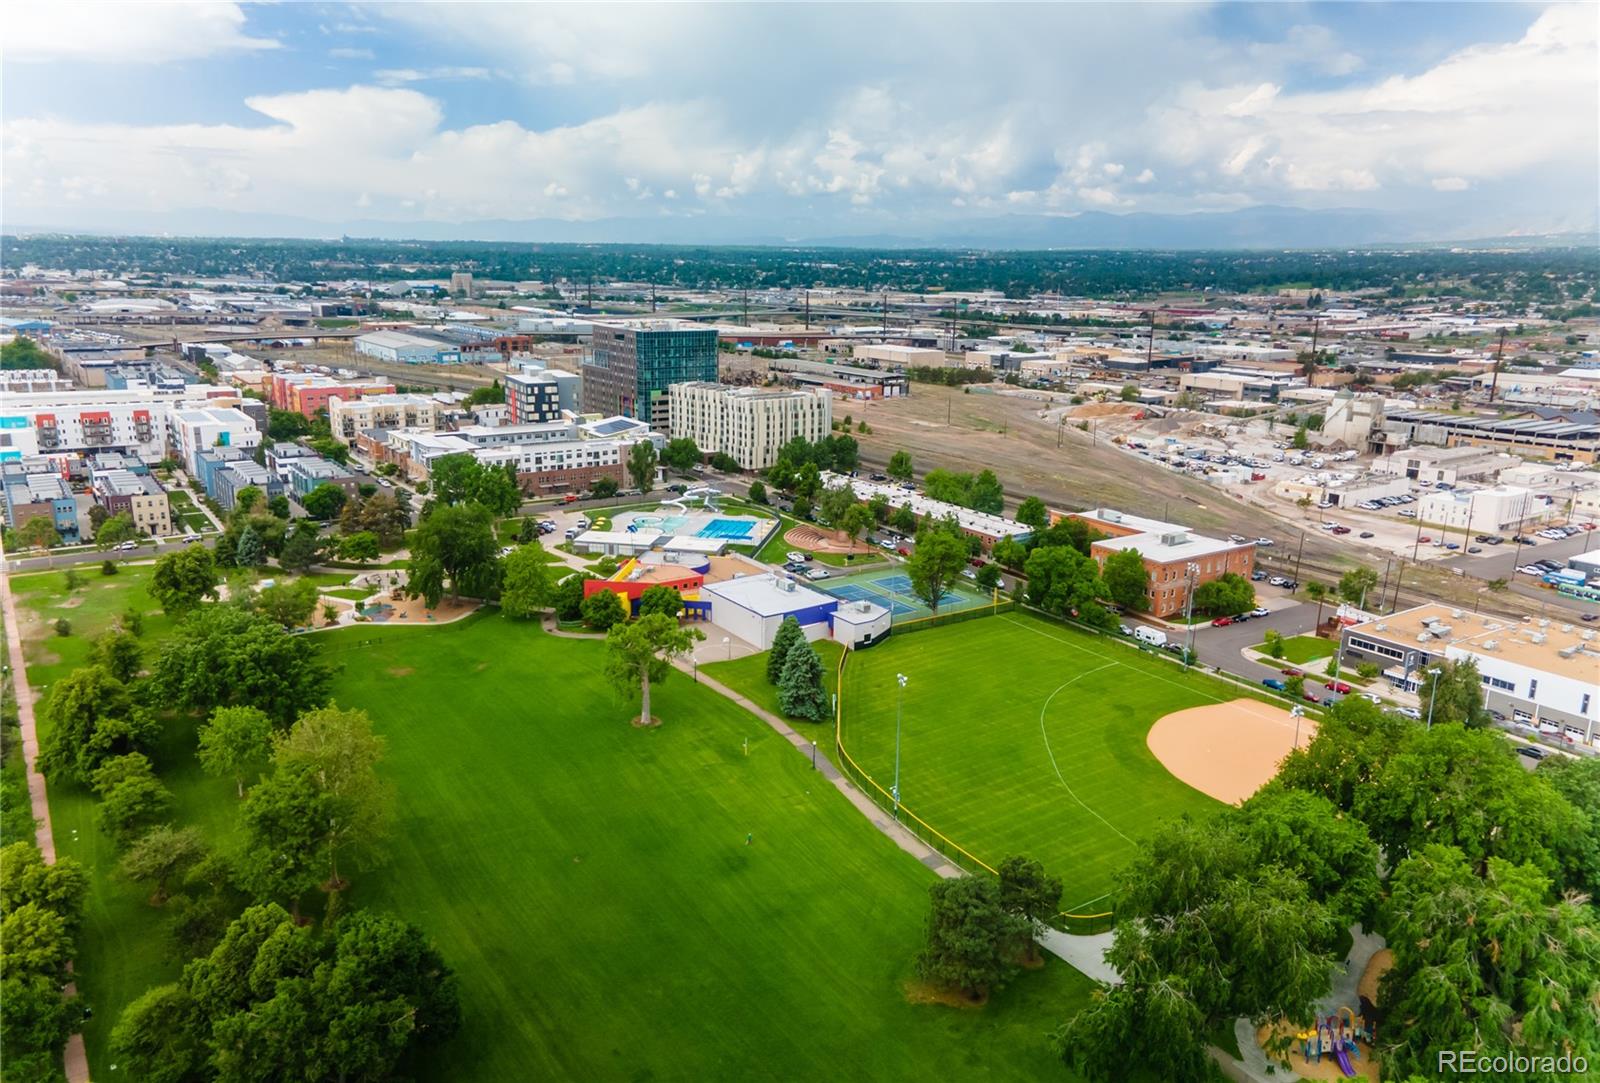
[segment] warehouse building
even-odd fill
[[[400,331],[376,331],[354,338],[356,352],[383,362],[402,364],[452,364],[460,361],[460,347],[434,339]]]
[[[735,636],[763,650],[770,648],[778,628],[786,617],[794,617],[808,640],[827,638],[831,632],[831,617],[841,603],[839,599],[807,587],[780,572],[745,576],[721,582],[705,584],[701,593],[711,604],[711,620]]]

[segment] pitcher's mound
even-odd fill
[[[1287,710],[1254,700],[1241,698],[1227,703],[1183,710],[1161,717],[1149,731],[1146,743],[1154,755],[1174,776],[1203,793],[1230,804],[1240,804],[1274,776],[1282,759],[1293,749],[1297,722]],[[1300,747],[1304,747],[1316,733],[1316,724],[1310,717],[1299,719]]]

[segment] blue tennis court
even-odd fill
[[[810,584],[814,587],[847,601],[868,601],[889,608],[892,619],[927,617],[932,611],[913,593],[909,576],[899,571],[876,571]],[[990,599],[958,583],[941,595],[939,613],[960,611],[989,604]]]

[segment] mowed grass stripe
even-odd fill
[[[1008,615],[897,637],[852,657],[845,671],[845,744],[857,762],[888,788],[894,773],[895,673],[908,675],[901,738],[901,794],[905,807],[992,865],[1013,852],[1035,857],[1066,882],[1064,902],[1069,909],[1109,893],[1117,869],[1132,855],[1134,844],[1170,816],[1213,809],[1217,803],[1168,774],[1144,744],[1150,724],[1169,712],[1226,699],[1230,690],[1201,675],[1162,671],[1163,662],[1096,641],[1090,636],[1025,615]]]

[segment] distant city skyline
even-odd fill
[[[1169,216],[1231,213],[1267,242],[1282,220],[1287,243],[1460,238],[1595,230],[1600,172],[1600,9],[1587,4],[839,5],[25,4],[10,8],[3,49],[5,227],[205,233],[451,237],[487,240],[915,240],[974,244],[1183,243],[1206,236]]]

